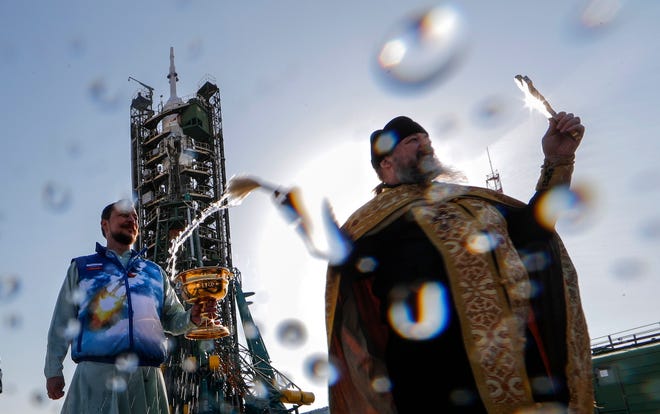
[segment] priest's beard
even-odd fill
[[[409,163],[400,165],[396,172],[396,176],[400,182],[405,184],[422,183],[429,183],[438,176],[447,172],[449,172],[432,152],[423,152],[418,154],[417,158]]]

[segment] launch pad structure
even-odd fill
[[[196,225],[190,235],[175,252],[170,252],[171,242],[203,212],[221,199],[227,185],[220,91],[216,83],[210,78],[202,81],[193,97],[185,101],[177,96],[176,85],[178,78],[174,63],[174,49],[170,48],[169,86],[170,96],[167,102],[154,109],[153,88],[133,78],[128,77],[142,86],[130,104],[130,123],[132,188],[140,227],[139,246],[146,249],[146,257],[167,269],[173,254],[178,268],[182,271],[208,266],[219,266],[229,269],[233,274],[225,297],[219,301],[217,314],[219,322],[229,329],[229,335],[207,340],[190,340],[183,336],[169,337],[169,355],[163,369],[172,414],[241,413],[273,413],[298,412],[298,407],[314,402],[314,394],[302,390],[272,366],[265,344],[252,318],[247,298],[255,293],[243,291],[240,271],[233,266],[232,260],[229,213],[227,208],[218,209]],[[243,342],[239,336],[239,322],[244,333]]]

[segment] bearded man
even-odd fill
[[[329,388],[330,411],[334,414],[365,413],[382,414],[431,412],[454,413],[502,413],[550,412],[593,413],[593,398],[590,341],[580,299],[576,272],[552,222],[540,221],[535,211],[545,195],[556,189],[569,186],[576,150],[585,132],[579,117],[561,111],[551,118],[542,142],[545,159],[535,193],[527,204],[492,190],[440,181],[456,174],[437,159],[426,129],[408,117],[398,116],[370,135],[372,165],[381,183],[375,188],[375,196],[348,218],[341,230],[352,243],[351,253],[344,262],[328,266],[326,292],[326,320],[330,362],[337,372],[337,379]]]

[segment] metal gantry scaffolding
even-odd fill
[[[227,294],[218,304],[218,321],[230,330],[229,336],[208,340],[189,340],[182,336],[170,337],[169,357],[163,367],[172,414],[215,413],[273,413],[296,412],[300,405],[313,403],[313,393],[304,392],[270,365],[270,359],[260,334],[252,319],[246,298],[254,293],[243,292],[241,272],[233,266],[228,208],[216,208],[203,220],[196,222],[192,232],[176,251],[171,252],[171,243],[184,229],[188,229],[205,211],[219,203],[227,185],[220,92],[216,82],[209,78],[202,81],[193,97],[184,101],[176,95],[177,74],[174,68],[174,52],[170,48],[170,99],[155,111],[153,107],[153,88],[133,78],[141,86],[130,106],[132,186],[141,229],[138,244],[146,250],[146,256],[167,270],[173,255],[179,271],[208,266],[220,266],[231,270],[232,275]],[[239,316],[243,332],[250,333],[239,339]]]
[[[486,187],[499,193],[503,193],[503,190],[500,178],[499,172],[493,168],[488,148],[486,148],[490,167],[491,169],[491,173],[487,175],[486,180]]]

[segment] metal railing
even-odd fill
[[[612,334],[592,339],[591,342],[592,355],[597,355],[612,352],[618,350],[634,347],[641,345],[649,344],[660,341],[660,322],[646,325]]]

